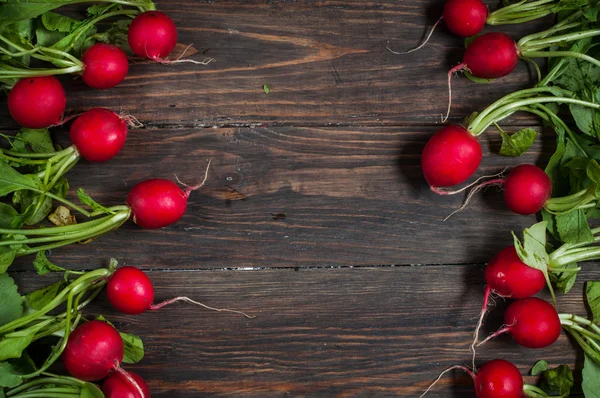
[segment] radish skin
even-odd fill
[[[444,6],[442,17],[450,31],[459,36],[468,37],[478,34],[485,26],[489,11],[486,5],[480,0],[447,0]]]
[[[128,72],[128,58],[124,51],[118,47],[110,44],[102,43],[97,43],[86,50],[81,59],[84,65],[82,76],[83,81],[90,87],[98,89],[106,89],[114,87],[124,80]]]
[[[121,373],[115,372],[109,375],[102,383],[101,389],[105,396],[105,398],[143,398],[137,390],[131,386],[126,378],[125,379]],[[144,397],[150,397],[149,387],[142,377],[135,373],[130,371],[129,374],[133,380],[134,380],[144,393]]]
[[[66,107],[66,95],[64,89],[59,81],[53,76],[46,76],[42,77],[32,77],[19,80],[10,91],[8,94],[8,106],[9,112],[15,121],[24,127],[36,129],[48,127],[59,124],[63,113]]]
[[[163,13],[158,11],[147,11],[136,16],[130,25],[128,32],[128,42],[131,49],[137,56],[150,59],[159,62],[170,54],[177,44],[177,30],[175,24],[170,17]]]

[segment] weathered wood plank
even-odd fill
[[[442,24],[425,49],[405,56],[394,55],[386,49],[386,44],[400,51],[415,47],[441,13],[442,0],[364,2],[359,0],[286,2],[260,1],[187,1],[170,0],[159,2],[159,7],[177,22],[180,43],[192,43],[199,51],[193,58],[200,60],[211,56],[215,61],[206,66],[183,64],[169,66],[145,64],[132,65],[128,79],[116,88],[108,90],[91,90],[80,81],[64,78],[68,91],[68,108],[72,114],[98,105],[130,112],[146,124],[154,126],[231,126],[255,124],[332,125],[437,124],[446,108],[446,72],[461,59],[463,40],[452,35]],[[454,104],[452,120],[456,121],[507,93],[533,84],[525,63],[521,63],[514,74],[491,84],[478,85],[463,78],[454,80]],[[547,21],[498,28],[519,38],[546,25]],[[0,127],[12,126],[3,97],[0,112]],[[267,83],[272,90],[267,96],[261,88]],[[490,1],[490,8],[495,9],[498,3]]]
[[[159,268],[296,267],[358,265],[483,263],[511,241],[510,230],[521,230],[535,222],[535,218],[513,215],[505,208],[501,194],[494,189],[476,196],[467,210],[444,222],[444,218],[461,204],[463,196],[439,197],[430,192],[420,172],[420,152],[435,128],[388,128],[247,128],[180,130],[144,130],[131,132],[127,144],[118,157],[105,164],[80,163],[69,173],[72,190],[82,187],[101,203],[112,205],[123,203],[130,188],[139,181],[156,177],[174,179],[173,172],[183,181],[194,184],[202,179],[208,158],[213,159],[206,187],[191,195],[187,213],[176,225],[160,230],[142,230],[131,223],[89,244],[53,250],[52,258],[59,263],[75,267],[93,267],[97,260],[115,257],[126,263]],[[497,152],[498,134],[491,131],[480,139],[487,152],[478,175],[493,174],[512,164],[537,161],[544,146],[552,147],[554,140],[551,133],[538,140],[534,148],[523,158],[508,158],[489,153],[489,145]],[[16,261],[24,267],[29,267],[31,257]]]
[[[102,293],[89,310],[90,314],[104,314],[122,330],[140,335],[145,342],[146,356],[140,364],[128,367],[147,378],[154,397],[243,396],[345,397],[364,396],[419,396],[442,369],[455,364],[470,365],[469,346],[484,287],[481,266],[429,266],[419,267],[249,271],[161,271],[148,273],[156,285],[156,301],[179,295],[190,296],[209,305],[246,311],[258,317],[250,320],[238,315],[212,312],[183,304],[175,304],[172,308],[136,316],[123,316],[112,312]],[[532,350],[519,348],[510,338],[500,339],[480,348],[480,363],[498,357],[513,361],[524,374],[540,358],[554,365],[574,363],[578,355],[564,332],[558,342],[546,349]],[[457,373],[447,376],[430,392],[429,397],[472,396],[472,385],[464,375]],[[582,302],[582,284],[578,283],[570,294],[558,298],[560,311],[586,314]],[[31,273],[16,273],[16,279],[28,292],[55,277],[33,277]],[[490,315],[484,335],[500,327],[502,311],[498,308]],[[596,264],[586,263],[580,281],[600,278]]]

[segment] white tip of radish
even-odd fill
[[[240,311],[228,309],[224,309],[211,307],[199,302],[193,300],[187,297],[175,297],[177,298],[170,299],[156,305],[152,305],[149,310],[156,310],[161,308],[174,302],[181,301],[200,306],[209,310],[220,312],[227,312],[239,314],[243,315],[247,318],[252,319],[256,316],[252,316]]]
[[[386,46],[386,49],[390,51],[392,53],[398,55],[402,55],[411,53],[420,49],[424,47],[428,42],[434,31],[443,18],[444,17],[440,17],[435,23],[426,37],[420,45],[414,48],[407,51],[401,52],[394,51],[388,46]],[[389,46],[389,41],[387,43]]]
[[[444,123],[448,120],[450,113],[451,109],[452,97],[451,80],[454,74],[462,71],[466,71],[470,72],[466,64],[460,63],[451,69],[448,73],[447,80],[448,78],[448,105],[446,115],[442,117],[441,121]]]
[[[457,365],[455,365],[441,372],[437,379],[435,380],[419,398],[421,398],[425,396],[435,385],[443,376],[446,373],[450,371],[455,369],[459,369],[465,371],[475,382],[475,375],[472,370],[471,370],[465,366]]]

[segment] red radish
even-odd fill
[[[544,348],[554,343],[560,335],[561,331],[561,324],[560,319],[556,310],[551,304],[544,300],[534,297],[530,297],[518,300],[509,305],[504,314],[504,322],[506,326],[491,335],[479,344],[480,345],[497,336],[504,333],[510,333],[518,344],[527,348]]]
[[[86,50],[81,59],[84,65],[82,76],[83,81],[90,87],[98,89],[106,89],[111,88],[117,85],[126,77],[128,70],[128,58],[124,51],[118,47],[110,44],[98,43]]]
[[[459,184],[467,180],[478,168],[482,158],[482,150],[477,138],[464,128],[457,125],[449,125],[437,131],[430,139],[426,145],[422,153],[421,167],[426,180],[434,191],[439,187],[446,187]]]
[[[542,290],[546,284],[546,280],[542,271],[531,267],[522,262],[517,253],[513,244],[499,252],[487,265],[485,269],[485,278],[487,285],[486,294],[492,292],[502,297],[509,298],[518,299],[530,297]]]
[[[123,146],[126,139],[128,130],[126,120],[110,110],[102,108],[94,108],[85,112],[78,117],[71,126],[70,131],[70,138],[73,144],[82,156],[89,161],[98,162],[104,162],[116,156]]]
[[[18,81],[10,91],[8,95],[8,108],[11,115],[15,121],[24,127],[31,128],[46,128],[59,123],[66,106],[66,94],[60,82],[53,76],[39,77],[25,78]]]
[[[137,268],[130,266],[118,268],[109,279],[106,287],[108,300],[114,308],[121,312],[134,315],[142,313],[148,310],[156,310],[177,301],[182,301],[198,305],[211,310],[238,313],[250,318],[255,318],[242,312],[233,310],[213,308],[185,297],[178,297],[168,300],[156,305],[153,304],[154,298],[154,289],[152,283],[145,273]]]
[[[506,360],[498,359],[487,361],[476,374],[470,369],[464,366],[453,366],[443,371],[440,375],[419,398],[422,398],[439,381],[444,374],[452,370],[457,369],[463,370],[473,379],[475,390],[475,394],[477,398],[521,398],[523,395],[523,389],[524,385],[522,375],[516,366]]]
[[[187,201],[191,192],[203,186],[207,179],[210,165],[209,160],[206,170],[204,180],[199,184],[195,186],[189,186],[182,184],[187,188],[183,190],[176,184],[170,180],[160,179],[151,179],[143,181],[134,186],[129,193],[126,202],[131,208],[134,222],[142,228],[151,229],[161,228],[172,224],[179,220],[186,211]]]
[[[140,57],[151,59],[155,61],[160,61],[171,53],[177,44],[177,32],[176,27],[172,19],[165,14],[158,11],[147,11],[136,16],[130,25],[128,32],[128,42],[133,52]]]
[[[172,224],[179,220],[184,214],[186,210],[188,198],[191,192],[191,189],[182,190],[177,184],[169,180],[161,179],[149,179],[135,185],[128,194],[127,203],[132,208],[133,221],[142,228],[151,229],[161,228]]]
[[[517,367],[508,361],[500,359],[495,359],[484,364],[479,370],[475,379],[475,390],[477,398],[521,398],[523,395],[523,379],[521,374]]]
[[[544,171],[535,165],[523,164],[514,168],[507,177],[504,183],[504,198],[509,209],[518,214],[527,215],[536,213],[542,209],[546,202],[550,198],[552,191],[552,184],[550,179]]]
[[[480,32],[485,26],[489,11],[486,5],[480,0],[447,0],[444,6],[442,17],[450,30],[455,34],[464,37],[474,36]]]
[[[123,376],[142,398],[148,397],[134,379],[120,366],[124,355],[124,347],[122,339],[118,331],[108,323],[96,320],[92,320],[79,326],[70,334],[65,348],[62,354],[62,358],[66,369],[71,376],[86,381],[95,381],[105,378],[112,372],[117,372]]]
[[[519,50],[516,44],[512,38],[505,34],[500,32],[491,32],[477,37],[470,43],[465,51],[462,62],[448,71],[448,107],[446,116],[441,120],[445,122],[448,118],[450,113],[452,95],[451,82],[453,74],[460,71],[467,71],[477,78],[488,79],[500,78],[509,74],[515,69],[519,59]]]
[[[95,320],[85,323],[77,327],[70,335],[62,357],[66,369],[72,376],[85,381],[96,381],[104,378],[117,367],[119,367],[122,361],[124,353],[124,348],[122,338],[116,329],[112,326],[105,322]]]
[[[101,389],[106,398],[142,398],[137,390],[131,386],[126,378],[120,373],[116,372],[111,374],[103,381]],[[150,397],[149,389],[145,381],[137,374],[130,371],[129,374],[143,391],[145,397]]]

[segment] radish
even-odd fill
[[[111,374],[103,381],[101,389],[106,398],[142,398],[138,391],[131,386],[126,378],[120,373],[116,372]],[[150,397],[149,389],[146,383],[141,376],[133,372],[129,372],[129,374],[134,381],[139,385],[143,392],[145,397]]]
[[[90,87],[98,89],[106,89],[111,88],[117,85],[126,77],[128,70],[128,58],[124,51],[118,47],[110,44],[98,43],[86,50],[81,59],[84,65],[82,76],[83,81]]]
[[[93,162],[104,162],[116,156],[123,146],[126,139],[128,130],[126,118],[123,118],[111,111],[103,108],[94,108],[85,112],[78,117],[71,126],[70,131],[70,138],[73,144],[84,158]]]
[[[452,370],[457,369],[463,370],[473,379],[476,398],[522,398],[524,385],[522,375],[516,366],[506,360],[500,359],[495,359],[487,362],[481,367],[477,373],[464,366],[453,366],[443,371],[440,375],[419,398],[422,398],[439,381],[444,374]]]
[[[95,381],[105,378],[112,372],[119,372],[139,394],[143,398],[147,396],[133,378],[120,366],[124,355],[124,347],[122,339],[118,331],[108,323],[96,320],[92,320],[77,327],[69,336],[68,341],[62,355],[63,362],[68,373],[74,377],[86,381]]]
[[[11,115],[15,121],[24,127],[37,129],[49,127],[59,123],[66,106],[66,94],[60,82],[54,76],[46,76],[42,77],[30,77],[19,80],[10,91],[8,95],[8,108]]]
[[[157,310],[165,306],[178,301],[182,301],[198,305],[208,309],[220,312],[231,312],[241,314],[248,318],[255,318],[242,312],[233,310],[213,308],[185,297],[178,297],[167,300],[159,304],[153,304],[154,298],[154,288],[148,276],[142,271],[137,268],[130,266],[118,268],[108,280],[107,287],[107,297],[112,306],[119,311],[128,314],[134,315],[142,313],[148,310]]]
[[[479,181],[489,177],[482,177],[473,183],[461,189],[455,191],[439,190],[435,190],[436,194],[449,195],[461,192],[465,189],[473,187],[460,207],[444,219],[446,220],[456,213],[462,211],[468,204],[473,196],[479,191],[484,188],[492,186],[503,187],[504,191],[504,200],[510,210],[521,215],[530,215],[535,214],[545,207],[550,198],[552,191],[552,183],[548,175],[540,168],[534,165],[528,164],[522,164],[513,168],[506,177],[502,177],[503,173],[499,173],[486,181],[478,184]]]
[[[554,343],[560,335],[561,331],[561,321],[556,310],[551,304],[544,300],[534,297],[530,297],[515,301],[507,307],[504,316],[504,320],[505,326],[478,344],[478,346],[503,333],[510,333],[518,344],[527,348],[544,348]]]
[[[504,198],[509,209],[518,214],[525,215],[535,214],[543,208],[546,202],[550,198],[552,191],[552,184],[550,179],[546,173],[540,168],[534,165],[528,164],[522,164],[514,168],[507,177],[504,182]]]
[[[456,125],[451,125],[438,130],[430,139],[426,145],[422,153],[421,167],[425,178],[435,193],[437,187],[446,187],[459,184],[467,180],[478,168],[482,158],[482,149],[476,137],[463,127]]]
[[[459,36],[466,37],[473,36],[481,32],[486,23],[489,11],[486,5],[480,0],[447,0],[444,6],[442,17],[450,31]]]
[[[142,228],[151,229],[161,228],[172,224],[179,220],[186,211],[187,201],[191,192],[203,186],[207,180],[210,160],[206,169],[204,180],[199,184],[195,186],[189,186],[182,183],[187,189],[183,190],[176,184],[170,180],[160,179],[151,179],[140,182],[131,189],[127,197],[126,201],[132,211],[133,221]]]
[[[128,32],[128,43],[134,53],[140,57],[151,59],[158,62],[162,62],[173,50],[177,43],[177,32],[175,24],[170,17],[163,13],[158,11],[147,11],[136,16],[130,25]]]

